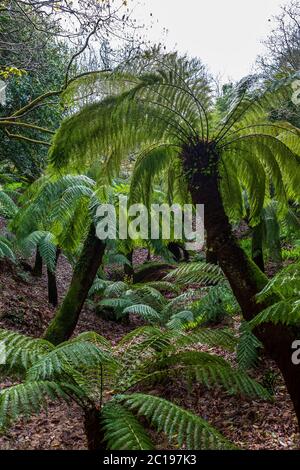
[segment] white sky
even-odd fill
[[[199,57],[209,68],[214,75],[220,75],[221,82],[225,82],[229,79],[237,80],[250,73],[256,58],[264,49],[261,42],[271,30],[272,22],[267,21],[279,13],[280,5],[286,4],[289,0],[140,0],[140,5],[136,7],[134,15],[138,20],[149,26],[153,20],[153,25],[147,34],[153,42],[158,42],[163,38],[162,29],[166,28],[168,33],[164,41],[168,49],[176,49],[191,56]]]

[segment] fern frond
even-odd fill
[[[2,190],[0,185],[0,215],[6,218],[11,218],[15,216],[18,211],[18,207],[13,200],[6,192]]]
[[[4,341],[6,352],[6,363],[2,367],[2,369],[23,372],[27,370],[47,353],[51,352],[55,348],[52,344],[45,340],[32,338],[12,331],[0,329],[0,341]]]
[[[58,378],[65,374],[66,370],[70,367],[78,370],[86,368],[95,368],[101,364],[113,364],[115,361],[111,354],[98,348],[95,344],[87,341],[73,341],[71,342],[64,343],[51,351],[36,362],[27,372],[27,380],[34,381]]]
[[[82,394],[79,388],[68,384],[59,384],[55,382],[47,381],[30,381],[7,388],[0,391],[0,428],[4,429],[5,428],[21,416],[29,417],[34,414],[38,413],[47,406],[47,400],[54,400],[61,399],[70,402],[73,396],[81,398]]]
[[[144,428],[133,414],[119,403],[110,402],[105,404],[102,410],[102,424],[105,434],[105,439],[108,449],[113,450],[147,450],[154,449],[154,446]]]
[[[1,236],[0,237],[0,259],[3,258],[7,258],[13,261],[15,261],[15,255],[12,249],[12,247],[10,241],[5,238]]]
[[[214,265],[207,263],[196,262],[198,263],[193,263],[183,264],[165,276],[165,280],[169,281],[174,280],[179,283],[186,284],[192,283],[207,284],[216,284],[220,282],[224,281],[225,277],[221,270],[217,265]]]
[[[234,350],[237,344],[237,339],[230,330],[222,329],[202,328],[194,330],[185,332],[184,331],[178,332],[175,336],[175,343],[177,347],[182,348],[180,347],[190,346],[194,344],[205,344],[209,346],[216,347],[220,347],[232,351]]]
[[[300,300],[296,300],[293,302],[290,300],[282,300],[268,307],[261,312],[249,322],[249,325],[252,329],[263,323],[267,323],[270,322],[276,324],[280,323],[286,325],[300,325]]]
[[[252,332],[247,323],[241,325],[240,331],[240,335],[237,347],[237,359],[239,367],[243,370],[247,370],[255,366],[258,360],[258,352],[259,348],[262,348],[262,344]]]
[[[180,449],[185,445],[187,449],[195,450],[202,449],[230,449],[234,447],[223,436],[206,421],[190,412],[162,398],[137,393],[129,395],[120,395],[116,398],[129,409],[148,419],[151,424],[156,427],[159,432],[162,431],[167,435],[170,441],[175,441]]]
[[[189,310],[181,310],[183,311],[178,312],[171,316],[170,320],[167,322],[166,326],[171,329],[178,330],[182,328],[194,320],[194,316],[192,312]]]

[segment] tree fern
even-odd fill
[[[96,148],[99,155],[105,155],[102,175],[110,179],[118,174],[122,160],[136,154],[132,192],[133,196],[142,198],[143,189],[150,184],[172,165],[179,169],[182,163],[182,150],[186,145],[191,147],[198,141],[203,143],[212,142],[220,157],[218,172],[222,177],[220,181],[223,201],[228,215],[238,219],[244,215],[241,193],[243,189],[247,189],[250,205],[250,217],[254,224],[264,205],[268,186],[271,180],[280,205],[287,205],[288,198],[297,199],[299,184],[299,147],[294,143],[299,136],[297,129],[287,123],[271,122],[267,114],[283,100],[290,100],[292,93],[292,83],[298,75],[278,80],[265,86],[256,75],[242,80],[234,87],[230,96],[227,115],[222,115],[212,104],[209,79],[201,62],[172,54],[156,57],[141,68],[137,60],[135,73],[124,73],[124,81],[119,70],[98,81],[106,98],[83,108],[64,122],[53,140],[50,157],[54,166],[65,172],[77,164],[81,167],[91,161]],[[111,90],[113,83],[114,96],[107,96]]]

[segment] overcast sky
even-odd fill
[[[156,42],[162,39],[162,29],[167,27],[168,31],[165,41],[168,48],[175,48],[184,53],[201,58],[209,67],[210,71],[216,75],[221,74],[221,79],[224,83],[229,79],[239,79],[250,73],[256,58],[264,49],[261,42],[270,31],[272,24],[269,20],[279,12],[280,6],[286,4],[289,0],[140,0],[141,5],[136,8],[135,16],[149,26],[152,20],[153,24],[147,35]]]

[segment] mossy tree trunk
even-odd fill
[[[205,216],[205,228],[210,241],[210,245],[217,256],[219,264],[226,276],[241,308],[245,320],[249,321],[265,308],[279,299],[274,296],[263,303],[257,301],[256,296],[268,282],[267,278],[251,259],[246,255],[233,236],[232,229],[224,209],[220,192],[218,171],[219,157],[213,146],[204,145],[200,143],[192,148],[186,146],[182,154],[184,168],[188,178],[189,187],[194,204],[204,204]],[[283,376],[300,425],[300,366],[292,363],[292,342],[299,337],[299,332],[292,328],[281,325],[276,325],[269,323],[257,328],[255,332],[270,356],[277,364]]]
[[[105,249],[105,243],[97,238],[94,224],[92,222],[80,256],[76,264],[70,285],[62,304],[56,313],[54,318],[50,324],[44,335],[46,339],[54,344],[58,344],[70,338],[77,324],[80,313],[99,268],[101,264]]]
[[[56,269],[61,250],[58,247],[56,251],[55,269],[53,273],[50,269],[47,269],[48,287],[48,299],[49,303],[55,307],[57,306],[58,302],[57,282],[56,281]]]

